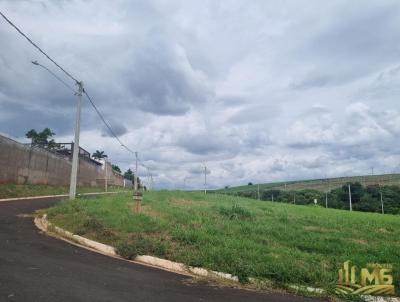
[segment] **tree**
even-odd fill
[[[112,169],[117,172],[120,173],[121,173],[121,170],[118,165],[113,165],[112,163]]]
[[[134,174],[131,169],[128,169],[124,174],[124,178],[132,181],[134,180]]]
[[[254,183],[250,182],[249,181],[248,186],[252,186],[253,184]]]
[[[109,157],[104,153],[104,151],[95,150],[97,151],[94,153],[93,153],[92,157],[99,160],[105,158]]]
[[[54,139],[49,139],[51,138],[56,134],[50,130],[52,129],[46,128],[39,132],[38,132],[34,129],[32,129],[26,133],[26,137],[31,139],[31,144],[38,145],[46,145],[50,147],[54,147],[55,143]]]

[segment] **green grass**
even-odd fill
[[[340,187],[344,184],[358,182],[366,186],[379,184],[384,185],[400,185],[400,174],[386,174],[384,175],[377,175],[357,176],[323,179],[303,180],[295,181],[279,182],[259,184],[260,190],[276,189],[292,191],[308,189],[312,189],[324,192],[328,190]],[[252,185],[246,185],[216,190],[216,192],[224,193],[249,192],[254,192],[258,190],[257,184]]]
[[[5,198],[29,197],[32,196],[41,196],[50,195],[67,194],[69,191],[69,187],[61,186],[37,185],[24,185],[4,184],[0,184],[0,199]],[[77,187],[77,193],[81,193],[102,192],[104,191],[104,187]],[[109,188],[109,191],[121,190],[121,188]]]
[[[332,289],[338,278],[338,270],[346,260],[350,260],[360,268],[369,263],[392,263],[394,268],[393,278],[397,291],[400,286],[400,220],[397,216],[368,213],[360,213],[321,208],[316,206],[303,206],[269,202],[216,194],[159,191],[145,193],[141,214],[132,213],[132,198],[130,194],[121,194],[90,199],[82,198],[72,202],[67,201],[47,210],[50,221],[73,232],[117,247],[120,254],[127,258],[132,258],[139,254],[149,254],[192,265],[233,274],[239,277],[242,282],[246,282],[248,276],[270,281],[279,286],[289,283]]]

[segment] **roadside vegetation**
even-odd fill
[[[118,253],[129,260],[140,254],[152,255],[198,267],[202,267],[236,275],[243,284],[251,277],[265,281],[268,286],[284,286],[284,284],[295,284],[311,286],[333,290],[338,278],[338,269],[342,267],[344,261],[350,260],[360,268],[369,263],[391,263],[393,267],[393,280],[398,291],[400,287],[400,220],[398,216],[327,209],[313,205],[304,206],[270,202],[217,194],[160,191],[145,193],[141,213],[137,214],[132,211],[133,203],[131,194],[122,194],[92,198],[80,198],[74,201],[65,201],[46,211],[51,222],[74,233],[117,247]]]
[[[24,185],[4,184],[0,184],[0,199],[7,198],[29,197],[32,196],[41,196],[52,195],[67,194],[69,191],[69,187],[63,186],[36,185]],[[102,192],[106,191],[104,187],[77,187],[77,194],[85,193]],[[109,187],[107,191],[117,191],[124,190],[124,188],[114,187]]]

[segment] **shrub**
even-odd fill
[[[252,217],[252,213],[246,209],[237,205],[234,205],[230,208],[224,207],[220,207],[219,210],[219,214],[230,219],[231,220],[239,220],[248,219]]]
[[[163,242],[158,240],[154,240],[147,238],[139,238],[133,241],[122,241],[117,244],[117,253],[123,257],[127,259],[133,259],[139,255],[153,255],[162,257],[166,255],[167,251],[167,245]]]

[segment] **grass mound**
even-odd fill
[[[124,194],[72,201],[67,201],[47,210],[49,219],[57,225],[71,231],[116,247],[119,254],[127,258],[133,258],[137,255],[147,254],[235,275],[244,283],[250,277],[271,281],[276,284],[291,283],[329,289],[334,287],[338,278],[338,269],[342,267],[344,261],[349,260],[360,269],[368,263],[389,263],[393,265],[393,278],[396,289],[400,289],[400,220],[398,216],[327,209],[316,206],[305,206],[275,203],[215,194],[209,194],[159,191],[145,193],[143,203],[142,211],[139,215],[132,212],[133,201],[131,194]]]

